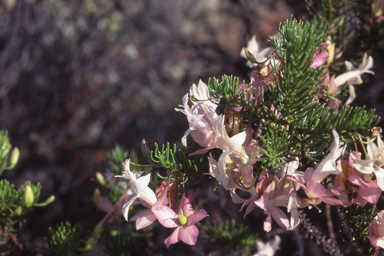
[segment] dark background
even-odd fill
[[[37,244],[42,244],[48,228],[66,219],[74,223],[84,215],[82,209],[89,204],[95,187],[94,176],[96,172],[104,172],[107,165],[107,152],[117,144],[140,152],[140,141],[144,136],[151,148],[155,142],[179,142],[188,126],[185,115],[174,111],[191,85],[201,79],[205,82],[211,77],[219,78],[224,74],[231,74],[247,81],[249,69],[239,54],[241,49],[255,33],[261,45],[266,46],[266,39],[277,32],[278,24],[291,16],[299,17],[306,15],[304,4],[299,1],[257,1],[189,0],[185,1],[163,0],[87,0],[83,1],[13,0],[2,0],[0,7],[0,128],[9,131],[12,145],[19,147],[21,154],[19,164],[11,171],[6,171],[2,178],[8,179],[18,186],[28,180],[42,183],[41,201],[52,195],[56,195],[56,201],[47,207],[35,209],[29,217],[25,239],[31,239]],[[308,255],[303,252],[311,251],[313,256],[324,254],[319,247],[306,239],[300,229],[290,232],[276,228],[267,235],[262,230],[262,224],[266,216],[260,211],[255,210],[245,221],[242,213],[238,213],[240,206],[231,204],[228,193],[220,189],[214,194],[210,188],[206,188],[199,205],[205,208],[212,218],[221,221],[232,218],[252,226],[261,233],[261,240],[272,239],[275,234],[281,235],[283,241],[280,247],[291,248],[289,255]],[[378,114],[384,116],[383,97],[383,56],[382,52],[377,52],[374,57],[376,75],[371,88],[362,90],[354,104],[367,104],[378,109]],[[199,243],[192,249],[187,250],[192,253],[221,251],[199,238]],[[324,215],[315,213],[315,222],[324,223]],[[159,234],[159,248],[165,247]],[[281,249],[279,255],[286,255]]]

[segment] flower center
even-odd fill
[[[180,224],[180,225],[185,226],[186,225],[188,221],[187,217],[186,217],[183,215],[178,215],[179,220]]]

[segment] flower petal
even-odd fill
[[[138,230],[146,227],[153,223],[157,219],[155,215],[152,213],[150,209],[146,209],[133,216],[130,221],[136,221],[136,229]]]
[[[377,185],[377,181],[371,181],[369,184],[373,185],[371,186],[366,188],[362,187],[360,187],[359,192],[359,196],[367,201],[371,204],[376,204],[380,196],[382,191]]]
[[[327,51],[324,51],[322,52],[313,58],[313,61],[310,67],[312,68],[316,68],[320,66],[328,59],[329,55]]]
[[[283,211],[278,207],[275,207],[271,212],[271,214],[273,218],[280,226],[284,228],[288,228],[290,223],[287,217]]]
[[[373,161],[369,160],[363,160],[355,159],[354,161],[354,165],[353,166],[361,173],[366,174],[370,174],[376,171],[375,170],[373,167]]]
[[[325,193],[325,189],[323,185],[313,180],[311,180],[307,182],[307,187],[309,194],[308,196],[311,198],[319,198],[323,197],[324,193]]]
[[[166,227],[169,228],[177,227],[176,220],[178,220],[178,215],[171,209],[167,206],[162,206],[153,211],[154,214],[161,224]]]
[[[188,215],[188,220],[187,224],[188,226],[193,225],[203,219],[207,217],[208,216],[207,212],[203,209],[201,209],[196,212],[189,216]]]
[[[164,240],[166,247],[169,248],[169,246],[173,244],[178,242],[180,240],[179,237],[179,233],[180,227],[179,227],[174,230],[174,231],[169,237]]]
[[[375,171],[375,174],[378,185],[381,190],[384,191],[384,169],[380,168],[379,169],[378,171]]]
[[[136,195],[132,197],[128,202],[123,205],[123,215],[126,220],[127,222],[128,220],[128,212],[130,207],[133,203],[138,197],[138,195]]]
[[[180,226],[178,236],[180,240],[187,244],[191,245],[195,245],[197,241],[197,238],[199,234],[199,232],[198,228],[194,225],[189,226],[189,225],[187,226]]]
[[[192,205],[189,200],[185,195],[185,193],[184,192],[180,201],[179,211],[178,214],[183,216],[188,217],[193,214],[193,209]]]
[[[264,230],[267,232],[271,231],[272,227],[271,228],[272,224],[272,220],[270,215],[269,214],[267,218],[264,222]]]

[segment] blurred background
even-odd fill
[[[107,164],[107,152],[117,144],[140,152],[140,142],[144,136],[152,149],[154,143],[179,142],[188,125],[185,115],[174,111],[191,85],[201,79],[205,82],[211,77],[219,78],[224,74],[235,75],[247,81],[250,70],[245,64],[246,60],[240,57],[241,49],[254,34],[262,46],[266,46],[266,39],[277,32],[278,24],[291,16],[301,17],[306,15],[304,3],[294,1],[240,0],[177,0],[86,0],[82,1],[70,0],[57,1],[49,0],[0,0],[0,129],[9,131],[12,145],[20,148],[21,156],[18,166],[2,176],[18,186],[28,180],[42,183],[41,201],[53,194],[57,200],[47,207],[35,209],[30,217],[25,237],[41,245],[49,227],[65,219],[75,222],[80,216],[84,216],[83,208],[89,204],[96,183],[94,178],[96,172],[104,172]],[[238,213],[239,206],[226,206],[229,195],[220,190],[205,203],[216,203],[222,211],[217,218],[234,218],[242,221],[243,213]],[[261,223],[257,224],[260,231],[265,217],[260,210]]]

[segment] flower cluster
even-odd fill
[[[157,220],[165,227],[170,228],[176,228],[172,234],[164,241],[167,247],[181,240],[185,243],[191,245],[197,244],[196,243],[199,232],[197,228],[194,224],[208,216],[205,210],[201,209],[195,212],[193,211],[192,203],[199,191],[189,192],[187,197],[183,194],[179,203],[177,203],[177,195],[172,182],[163,181],[161,185],[154,191],[150,189],[148,185],[150,181],[150,173],[144,176],[142,172],[134,173],[130,170],[130,160],[128,159],[123,163],[124,171],[122,176],[116,176],[131,180],[131,189],[134,195],[123,207],[123,213],[125,220],[129,220],[129,208],[137,198],[141,204],[148,209],[141,211],[130,219],[132,221],[136,221],[136,229],[138,230],[147,227]]]
[[[361,128],[341,125],[352,112],[338,107],[344,103],[337,96],[342,88],[349,88],[349,97],[344,104],[350,104],[356,96],[353,85],[363,84],[361,75],[365,73],[372,74],[373,58],[364,53],[361,64],[356,68],[349,62],[345,61],[346,72],[337,76],[331,74],[326,65],[330,56],[328,49],[332,47],[325,42],[312,42],[313,46],[298,59],[294,59],[290,51],[294,51],[294,43],[280,42],[281,38],[274,41],[274,46],[261,50],[254,36],[242,54],[249,60],[249,66],[253,68],[248,83],[229,85],[229,83],[213,87],[200,80],[197,85],[193,84],[189,91],[182,99],[182,105],[174,110],[185,114],[189,125],[180,141],[187,152],[191,143],[197,144],[199,149],[188,152],[189,156],[205,156],[209,166],[209,175],[219,183],[230,195],[234,203],[241,205],[240,211],[244,210],[244,218],[257,207],[265,213],[264,231],[271,232],[273,220],[283,229],[294,230],[301,222],[299,209],[316,207],[320,211],[318,205],[322,203],[334,206],[349,207],[355,205],[362,207],[368,204],[376,204],[384,188],[384,145],[377,127],[367,138],[366,147],[359,134],[351,132]],[[195,245],[199,231],[194,224],[209,215],[202,208],[194,213],[192,205],[197,193],[189,192],[187,197],[184,193],[178,197],[179,187],[170,176],[154,191],[148,187],[151,174],[131,173],[128,159],[124,164],[123,178],[129,179],[134,196],[123,206],[124,218],[128,220],[128,210],[137,198],[146,209],[129,219],[136,222],[137,230],[146,227],[157,220],[166,228],[177,228],[165,241],[167,247],[180,240],[191,245]],[[382,247],[382,235],[376,225],[383,223],[382,214],[376,217],[371,227],[369,238],[375,247]],[[359,151],[346,151],[348,142],[356,144],[355,139],[359,140],[365,151],[364,159]],[[333,119],[335,123],[329,128],[319,125],[320,115],[326,123]],[[331,105],[333,115],[319,103],[323,98]],[[288,58],[294,63],[296,74],[289,70]],[[305,106],[295,103],[295,97],[301,99]],[[308,80],[304,74],[315,77],[318,81]],[[267,102],[263,95],[270,92],[270,97]],[[354,112],[363,119],[361,112]],[[297,25],[292,23],[292,30]],[[182,169],[180,164],[175,169]],[[186,175],[181,170],[180,175]],[[340,118],[338,111],[342,113]]]
[[[201,81],[197,86],[193,85],[190,93],[184,96],[184,109],[177,109],[186,114],[190,123],[190,129],[184,134],[189,135],[191,129],[194,133],[193,140],[205,148],[191,154],[202,154],[214,147],[223,150],[217,161],[209,154],[210,175],[216,179],[230,194],[234,203],[242,203],[242,209],[246,207],[245,216],[256,206],[263,210],[267,217],[264,226],[265,231],[271,231],[272,218],[282,227],[288,229],[294,229],[300,222],[297,209],[315,206],[323,202],[330,205],[340,205],[347,207],[353,204],[363,206],[368,202],[375,205],[384,187],[384,178],[382,166],[384,165],[384,144],[379,136],[377,137],[378,147],[368,137],[367,160],[361,160],[361,154],[356,151],[349,152],[349,161],[340,158],[345,154],[346,144],[340,141],[340,135],[333,130],[334,141],[330,148],[330,152],[315,168],[309,167],[304,170],[299,170],[299,159],[284,164],[283,168],[276,168],[272,171],[264,170],[255,178],[253,168],[256,162],[262,160],[260,152],[267,150],[257,145],[258,141],[251,136],[256,133],[250,127],[241,132],[237,131],[241,123],[234,127],[232,118],[237,114],[233,112],[225,115],[219,115],[214,112],[216,99],[212,100],[207,85]],[[240,190],[250,193],[248,198],[240,198],[236,192]],[[185,100],[189,97],[194,100],[200,98],[197,103],[191,100],[194,104],[191,109]],[[307,197],[302,197],[298,190],[302,190]],[[281,208],[285,208],[290,217],[289,219]],[[372,180],[372,173],[376,175],[376,180]],[[196,124],[196,119],[204,121]],[[201,94],[192,94],[196,90]],[[205,100],[198,96],[205,95]],[[228,134],[234,134],[231,138]],[[184,136],[183,143],[186,141]]]

